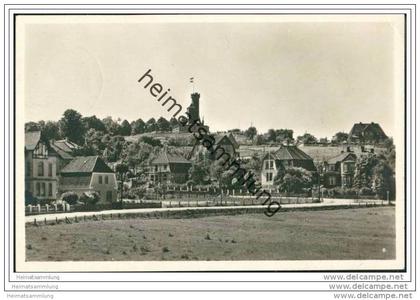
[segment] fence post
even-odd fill
[[[29,208],[29,213],[32,213],[32,205],[29,204],[28,206]]]
[[[54,204],[54,211],[57,212],[57,204]]]
[[[37,208],[39,213],[41,213],[41,205],[39,204],[38,203]]]
[[[49,205],[47,204],[45,205],[46,209],[46,212],[50,211],[49,210]]]

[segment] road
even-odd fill
[[[74,219],[75,217],[79,218],[96,216],[101,215],[105,216],[122,214],[149,213],[171,211],[194,210],[214,210],[215,208],[223,210],[246,208],[264,208],[267,206],[259,205],[254,205],[250,206],[226,206],[194,207],[185,207],[163,208],[147,208],[135,209],[113,210],[82,212],[75,212],[35,215],[25,216],[25,223],[40,222],[57,220]],[[281,207],[285,209],[297,209],[301,208],[304,209],[311,208],[349,206],[349,205],[354,206],[367,205],[364,203],[358,203],[353,199],[325,199],[322,203],[291,204],[282,204]],[[369,204],[381,205],[386,204],[386,201],[378,200],[368,200]]]

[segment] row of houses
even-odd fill
[[[78,147],[77,145],[66,140],[54,141],[44,141],[41,137],[41,132],[38,131],[25,133],[25,195],[31,197],[36,197],[38,200],[46,202],[56,200],[62,194],[69,191],[76,192],[80,197],[83,193],[98,192],[102,200],[114,201],[117,197],[117,181],[114,171],[98,156],[75,156],[74,154]]]
[[[74,156],[79,146],[66,140],[52,141],[43,141],[39,131],[25,133],[25,192],[40,200],[52,201],[59,198],[64,193],[68,191],[76,192],[79,196],[87,192],[98,192],[102,201],[110,202],[117,200],[118,184],[115,172],[98,156]],[[262,162],[260,178],[261,184],[265,187],[274,187],[274,181],[277,173],[289,167],[298,167],[303,168],[313,173],[321,173],[323,178],[323,186],[328,188],[335,187],[352,187],[357,156],[348,146],[345,151],[324,161],[321,168],[316,168],[312,157],[295,145],[282,145],[275,151],[270,151],[262,154]],[[151,186],[163,184],[179,184],[186,183],[188,179],[188,173],[193,161],[200,154],[209,151],[197,142],[187,157],[174,153],[169,153],[165,148],[153,159],[149,163],[147,178]],[[222,148],[233,158],[245,160],[250,158],[241,158],[238,151],[239,146],[232,134],[220,134],[215,136],[215,145]]]

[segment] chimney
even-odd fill
[[[350,146],[347,146],[346,151],[347,152],[351,152]]]
[[[362,144],[361,147],[361,152],[365,152],[365,148]]]
[[[370,151],[370,153],[374,153],[374,148],[371,148]]]

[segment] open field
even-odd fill
[[[229,216],[217,216],[188,219],[130,219],[54,225],[36,227],[30,225],[26,227],[26,255],[28,261],[57,261],[150,260],[307,260],[338,259],[395,259],[395,216],[393,207],[367,208],[318,211],[295,211],[281,212],[270,218],[262,214],[253,214]]]

